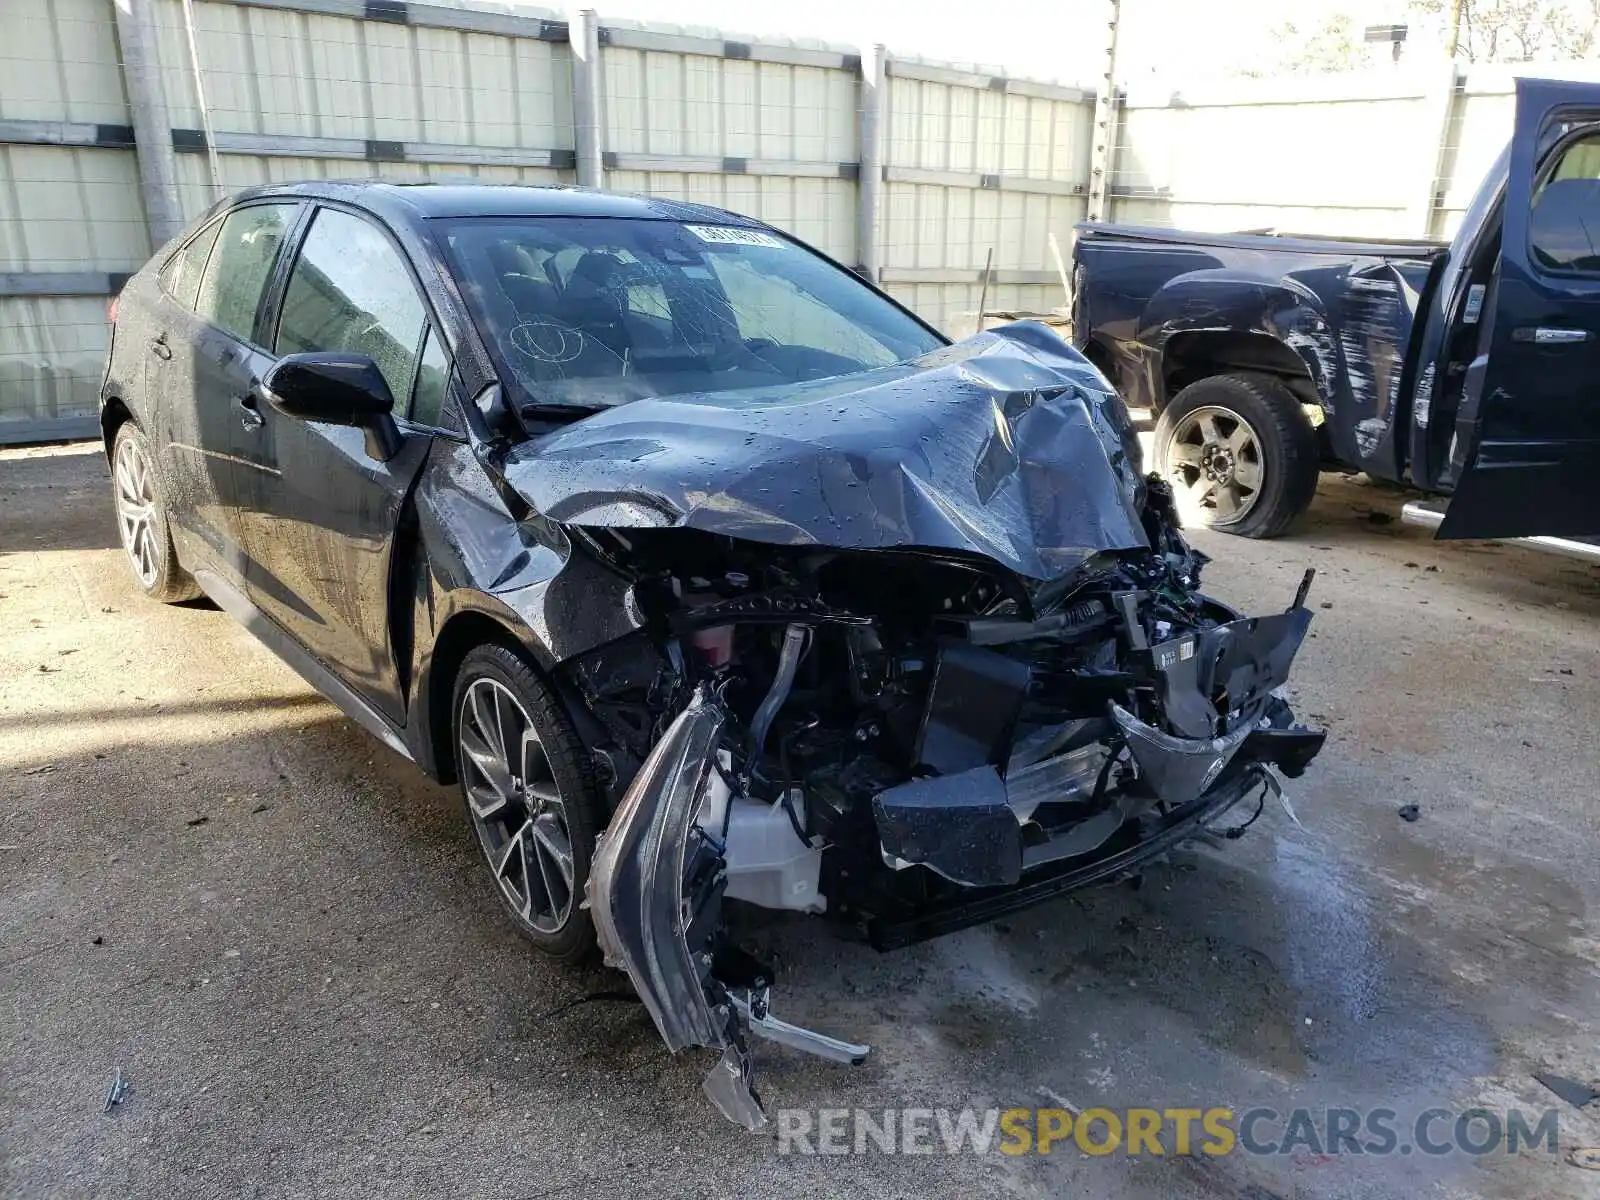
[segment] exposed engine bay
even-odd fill
[[[858,927],[879,948],[895,947],[982,921],[1072,887],[1119,876],[1249,796],[1278,790],[1270,768],[1295,777],[1320,749],[1324,734],[1296,726],[1279,690],[1311,619],[1302,590],[1283,614],[1245,619],[1198,591],[1204,558],[1179,536],[1165,483],[1144,482],[1148,549],[1100,553],[1060,580],[1036,585],[984,559],[952,553],[776,548],[693,530],[593,530],[596,553],[630,575],[644,629],[571,663],[571,679],[617,750],[618,808],[598,853],[588,893],[606,954],[630,973],[671,1049],[705,1045],[725,1051],[707,1090],[728,1117],[753,1128],[762,1121],[749,1081],[746,1029],[843,1061],[859,1061],[867,1049],[784,1025],[766,1011],[770,972],[722,939],[724,901],[827,915]]]
[[[612,809],[584,890],[605,957],[628,974],[670,1050],[705,1047],[722,1052],[705,1091],[727,1117],[751,1129],[766,1121],[750,1079],[751,1034],[843,1062],[860,1062],[868,1048],[782,1022],[770,1010],[771,969],[741,948],[726,919],[734,903],[823,916],[886,950],[966,927],[1087,885],[1129,876],[1182,841],[1217,829],[1230,808],[1245,808],[1232,837],[1320,751],[1324,734],[1296,725],[1282,688],[1309,625],[1309,574],[1281,613],[1247,619],[1199,590],[1205,558],[1183,541],[1167,484],[1140,471],[1137,440],[1123,404],[1091,365],[1045,327],[1021,322],[879,369],[772,388],[637,399],[513,446],[500,467],[565,563],[538,595],[541,622],[561,636],[556,672]]]

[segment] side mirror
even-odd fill
[[[313,352],[287,355],[270,368],[261,381],[271,405],[283,415],[296,419],[360,428],[364,431],[367,453],[377,461],[387,461],[398,452],[402,438],[393,416],[394,398],[384,377],[370,356],[337,352]]]

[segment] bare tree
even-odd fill
[[[1593,57],[1600,48],[1600,0],[1411,0],[1410,9],[1417,14],[1441,18],[1448,29],[1454,15],[1458,20],[1457,56],[1471,62],[1515,62],[1542,59],[1572,59]]]

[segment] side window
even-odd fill
[[[332,350],[371,356],[391,388],[398,409],[403,412],[416,370],[426,313],[415,283],[399,253],[383,233],[366,220],[334,209],[323,209],[316,215],[293,268],[283,302],[275,348],[278,354]]]
[[[415,422],[440,428],[450,366],[450,361],[437,332],[430,326],[427,332],[413,392],[410,416]]]
[[[1529,224],[1530,249],[1535,263],[1544,270],[1559,273],[1600,274],[1600,132],[1578,139],[1566,148],[1534,196]]]
[[[252,339],[256,314],[279,249],[297,206],[293,204],[262,204],[236,210],[224,220],[199,285],[195,306],[197,314],[247,341]]]
[[[173,299],[187,308],[194,310],[204,269],[213,246],[217,239],[220,223],[214,222],[197,236],[164,267],[160,277],[162,286]]]

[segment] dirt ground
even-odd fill
[[[1452,1109],[1559,1109],[1561,1152],[1488,1157],[1293,1153],[1215,1158],[1088,1156],[1069,1144],[1048,1155],[779,1156],[775,1139],[729,1128],[701,1098],[702,1056],[668,1057],[639,1005],[577,1000],[618,986],[604,971],[557,969],[536,958],[498,913],[455,792],[424,783],[214,608],[156,606],[137,596],[115,544],[105,466],[94,446],[0,452],[0,1196],[452,1196],[1043,1195],[1101,1197],[1597,1196],[1600,1175],[1566,1162],[1569,1147],[1600,1146],[1600,1104],[1570,1108],[1533,1080],[1541,1069],[1600,1085],[1600,637],[1600,570],[1499,545],[1438,545],[1395,522],[1398,494],[1330,477],[1301,532],[1268,545],[1202,534],[1210,591],[1259,612],[1287,606],[1303,568],[1316,566],[1316,621],[1293,678],[1298,709],[1332,731],[1326,752],[1290,793],[1302,828],[1272,807],[1242,840],[1185,850],[1131,886],[1063,899],[994,925],[884,957],[801,920],[766,933],[781,964],[778,1015],[874,1046],[863,1067],[832,1066],[768,1047],[758,1057],[765,1099],[772,1108],[1089,1106]],[[131,1090],[108,1116],[102,1102],[118,1067]]]

